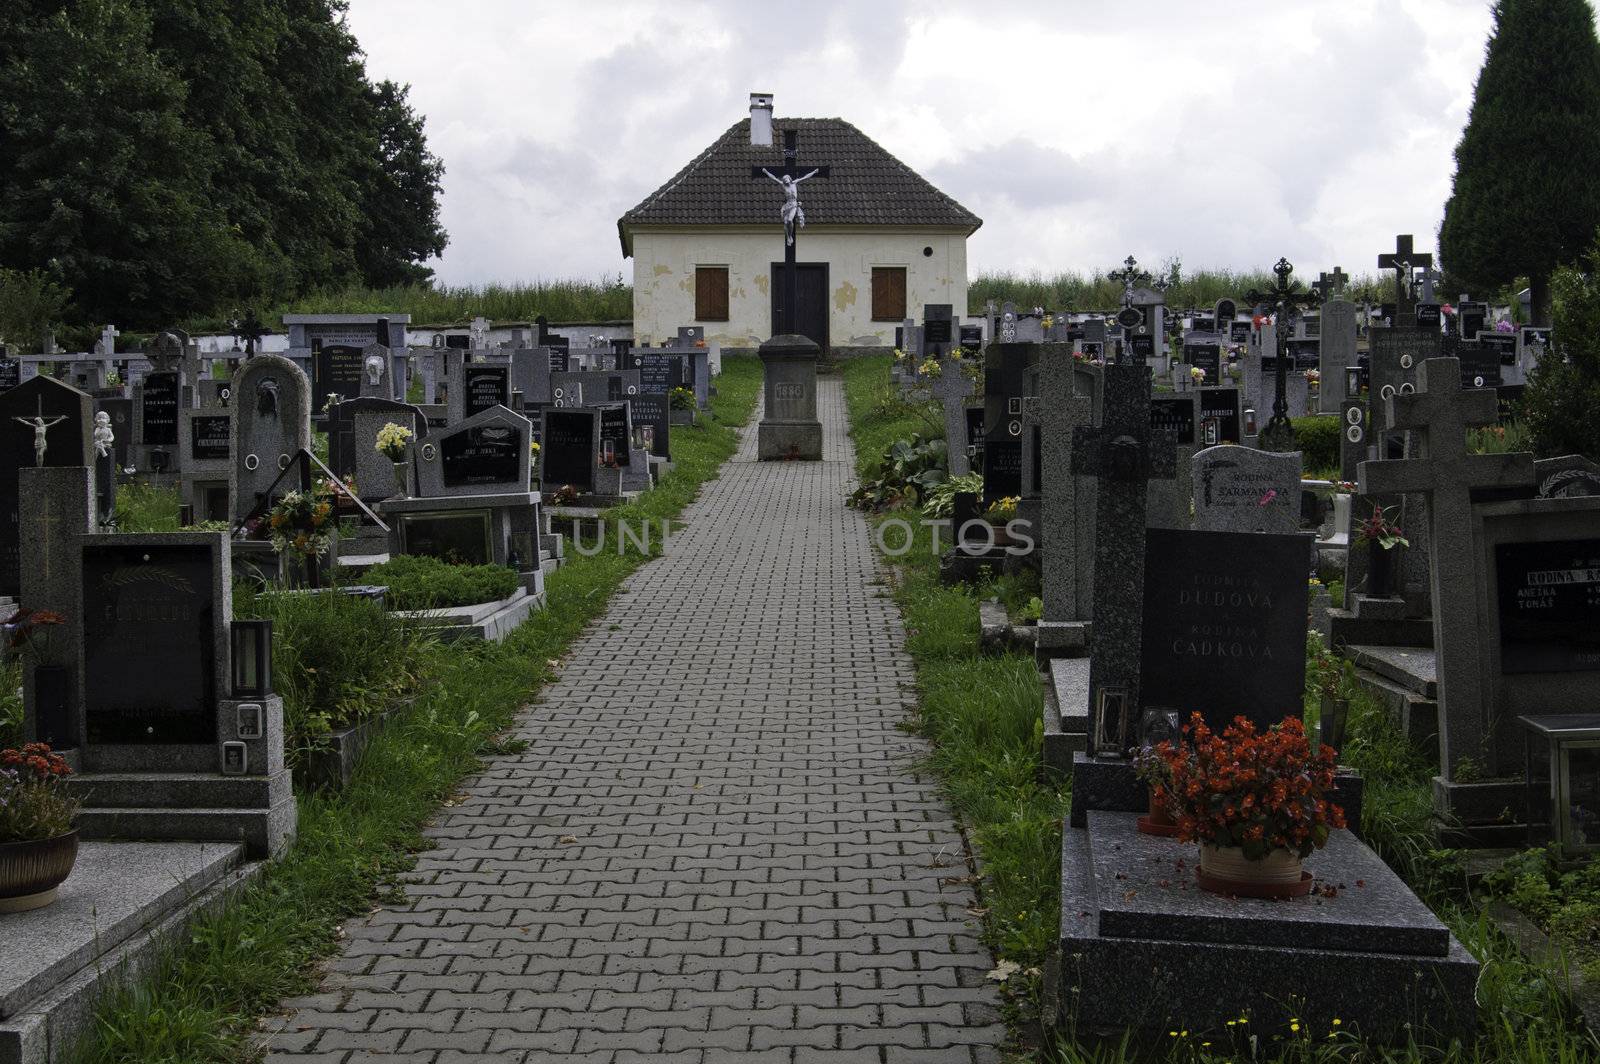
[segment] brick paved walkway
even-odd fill
[[[321,993],[299,1001],[272,1043],[271,1062],[660,1061],[995,1062],[1003,1035],[966,884],[963,842],[933,784],[908,768],[919,746],[901,731],[913,675],[898,614],[882,588],[865,521],[842,504],[853,474],[840,383],[822,381],[823,463],[755,463],[753,427],[737,456],[689,509],[667,553],[632,575],[603,618],[576,642],[557,679],[525,713],[518,731],[531,742],[527,753],[499,758],[465,786],[463,802],[441,812],[408,893],[415,904],[354,923]]]

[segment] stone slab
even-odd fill
[[[1375,854],[1346,829],[1332,832],[1326,847],[1305,858],[1304,868],[1315,876],[1316,888],[1308,897],[1275,901],[1232,898],[1199,889],[1194,882],[1197,846],[1138,832],[1135,813],[1092,811],[1086,815],[1101,936],[1402,954],[1442,957],[1449,953],[1448,929]]]
[[[1074,1020],[1078,1037],[1094,1032],[1122,1033],[1131,1028],[1160,1036],[1170,1029],[1187,1029],[1195,1039],[1224,1029],[1224,1021],[1247,1011],[1259,1031],[1281,1030],[1292,1016],[1317,1038],[1339,1017],[1342,1029],[1379,1042],[1404,1041],[1409,1035],[1471,1038],[1476,1022],[1474,992],[1479,964],[1451,937],[1443,957],[1378,951],[1117,937],[1103,933],[1089,832],[1069,829],[1063,833],[1060,949],[1046,990]],[[1242,900],[1236,904],[1273,914],[1280,902]],[[1124,814],[1131,828],[1135,815]]]
[[[1073,773],[1075,756],[1087,752],[1089,733],[1089,658],[1052,658],[1043,674],[1044,698],[1044,761],[1047,767],[1066,774]]]
[[[500,642],[525,621],[535,609],[543,608],[544,598],[542,593],[531,594],[520,586],[511,596],[494,602],[447,609],[404,611],[393,611],[396,615],[421,621],[437,634],[448,641],[464,638]]]
[[[1427,699],[1436,699],[1438,695],[1437,675],[1435,655],[1431,648],[1357,645],[1347,645],[1346,654],[1358,665],[1402,685]]]
[[[3,917],[4,935],[0,935],[0,1019],[9,1019],[100,955],[118,945],[210,885],[243,860],[243,848],[237,843],[86,842],[81,843],[74,871],[59,889],[58,901],[44,908]]]

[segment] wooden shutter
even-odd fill
[[[902,267],[873,267],[872,272],[872,320],[902,322],[906,315],[906,269]]]
[[[724,267],[696,267],[695,297],[696,309],[695,318],[699,321],[729,321],[728,269]]]

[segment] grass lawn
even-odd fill
[[[73,1058],[79,1064],[169,1064],[250,1060],[253,1024],[283,997],[310,991],[317,983],[316,962],[336,950],[341,922],[398,899],[394,880],[426,845],[419,829],[484,757],[516,752],[517,744],[500,738],[522,707],[554,673],[566,648],[604,608],[620,582],[648,559],[630,543],[619,555],[611,520],[612,543],[591,558],[568,552],[568,563],[547,580],[547,604],[501,645],[457,644],[406,711],[369,747],[348,790],[334,796],[300,794],[299,840],[227,911],[196,923],[188,943],[166,957],[155,976],[106,999],[97,1010],[95,1033]],[[737,427],[750,417],[762,376],[756,358],[725,358],[711,415],[698,428],[673,428],[674,469],[658,486],[612,516],[657,521],[675,516],[735,451]]]
[[[1367,839],[1484,964],[1477,992],[1481,1036],[1475,1044],[1428,1051],[1415,1046],[1386,1049],[1364,1045],[1342,1032],[1257,1030],[1208,1043],[1178,1035],[1156,1046],[1131,1042],[1090,1043],[1038,1029],[1039,968],[1057,940],[1061,825],[1070,807],[1070,783],[1042,771],[1042,692],[1031,655],[979,655],[977,603],[1005,590],[1004,581],[989,579],[977,587],[942,587],[920,513],[908,511],[876,518],[902,517],[918,529],[914,550],[891,561],[918,679],[920,710],[915,726],[935,745],[930,759],[979,856],[986,942],[1019,969],[1003,986],[1019,1060],[1065,1064],[1144,1060],[1221,1061],[1472,1061],[1571,1062],[1600,1060],[1600,1044],[1575,1025],[1550,972],[1524,962],[1491,930],[1467,892],[1459,854],[1435,849],[1426,831],[1430,805],[1428,780],[1437,768],[1405,742],[1376,702],[1358,698],[1352,708],[1344,761],[1361,770],[1368,784],[1362,825]],[[889,381],[889,357],[848,360],[842,369],[860,476],[868,478],[887,445],[918,432],[939,431],[936,407],[907,406]]]

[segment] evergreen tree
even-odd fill
[[[439,202],[443,163],[428,151],[422,118],[407,103],[408,88],[385,79],[368,94],[379,146],[362,205],[363,227],[355,248],[365,284],[373,287],[427,283],[433,273],[420,262],[442,253],[449,239],[439,223]]]
[[[1600,243],[1575,267],[1560,267],[1552,277],[1555,350],[1545,355],[1530,375],[1519,414],[1532,436],[1534,450],[1543,458],[1578,453],[1600,462],[1600,366]]]
[[[1587,249],[1600,225],[1600,41],[1596,37],[1594,12],[1588,0],[1496,0],[1486,58],[1478,79],[1468,123],[1455,152],[1457,167],[1438,242],[1446,271],[1482,291],[1529,278],[1535,322],[1549,321],[1549,279],[1553,269]]]

